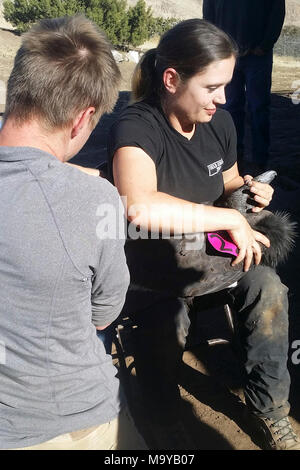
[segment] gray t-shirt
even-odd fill
[[[97,338],[95,326],[104,326],[116,319],[122,308],[129,282],[129,277],[124,252],[124,240],[122,236],[122,205],[115,188],[104,179],[86,175],[77,169],[62,163],[53,156],[38,149],[26,147],[0,147],[0,399],[0,448],[12,448],[28,446],[43,442],[61,434],[107,422],[116,417],[120,409],[119,382],[110,356],[106,355],[102,342]],[[112,226],[117,218],[121,227],[108,227],[108,219]],[[105,238],[104,233],[112,235],[113,239]]]

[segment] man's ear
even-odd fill
[[[86,127],[91,125],[91,121],[92,117],[95,112],[95,108],[94,107],[90,107],[86,109],[79,112],[73,122],[73,124],[71,132],[71,138],[73,138],[77,136],[81,131],[81,130],[86,128]]]
[[[163,76],[163,82],[166,89],[166,90],[172,94],[176,93],[178,86],[180,82],[180,78],[178,74],[174,68],[168,68],[164,71]]]

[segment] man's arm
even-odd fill
[[[111,323],[106,324],[108,325],[102,326],[97,326],[96,329],[100,331],[101,331],[107,328]]]
[[[122,204],[118,195],[112,206],[112,216],[108,222],[114,226],[107,227],[107,219],[100,219],[97,229],[97,237],[99,238],[98,255],[98,262],[92,280],[91,300],[92,308],[92,321],[96,328],[100,330],[105,328],[118,317],[123,307],[129,283],[129,274],[124,249],[125,238],[124,231],[124,214]],[[100,223],[104,224],[103,228]],[[121,211],[120,215],[117,211]]]

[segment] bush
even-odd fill
[[[173,27],[179,20],[175,18],[170,18],[154,17],[153,19],[152,17],[151,32],[151,36],[157,35],[160,36],[165,32]]]
[[[73,15],[79,12],[84,12],[84,7],[81,0],[7,0],[3,2],[4,10],[4,18],[15,26],[21,32],[27,31],[31,26],[34,23],[40,19],[45,18],[53,18],[68,15]]]
[[[5,0],[3,4],[4,8],[4,18],[11,23],[21,32],[27,31],[35,22],[43,18],[54,18],[67,15],[73,15],[77,13],[82,13],[95,22],[100,28],[104,30],[112,44],[116,46],[138,46],[156,34],[160,35],[176,23],[176,19],[153,18],[151,7],[147,8],[145,0],[139,0],[135,6],[128,9],[126,0]]]
[[[99,27],[105,31],[109,40],[116,45],[123,45],[128,43],[129,33],[128,21],[126,8],[127,4],[126,0],[89,0],[85,1],[86,7],[86,16],[94,21]]]
[[[133,46],[137,46],[143,43],[150,38],[151,32],[151,27],[153,18],[150,6],[148,9],[144,0],[138,0],[137,4],[133,7],[129,8],[128,14],[129,32],[129,43],[133,45]]]

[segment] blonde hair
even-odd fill
[[[101,115],[106,112],[111,112],[117,99],[120,76],[120,72],[113,57],[110,44],[105,35],[94,23],[81,15],[76,16],[42,20],[22,36],[22,44],[16,55],[14,66],[8,82],[5,118],[12,115],[19,124],[34,117],[42,119],[49,128],[62,128],[70,124],[76,113],[90,106],[95,107],[95,113],[91,124],[95,126]]]

